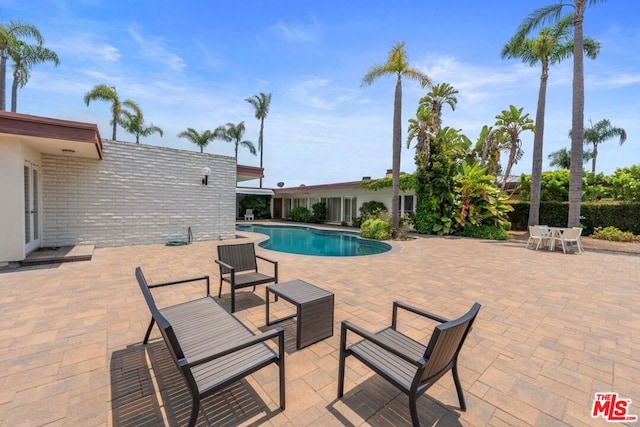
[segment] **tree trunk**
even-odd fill
[[[7,47],[6,45],[0,47],[2,49],[2,53],[0,59],[0,111],[6,111],[6,73],[7,53],[6,51]]]
[[[505,172],[503,177],[502,188],[500,188],[504,191],[505,190],[507,181],[513,165],[515,163],[515,159],[518,146],[517,147],[517,142],[512,142],[510,153]]]
[[[398,229],[399,225],[399,181],[401,162],[401,126],[402,104],[402,94],[401,77],[398,73],[397,83],[395,89],[393,126],[392,157],[392,185],[391,218],[394,231]]]
[[[112,138],[115,142],[116,140],[116,136],[117,120],[117,116],[118,115],[114,114],[113,119],[112,137]]]
[[[575,0],[576,8],[574,19],[573,85],[572,116],[571,161],[570,172],[569,195],[568,227],[577,227],[580,223],[580,219],[582,195],[583,153],[584,111],[584,85],[583,52],[583,28],[584,0]]]
[[[592,173],[595,174],[596,170],[596,163],[598,152],[597,148],[597,144],[594,144],[594,147],[592,153]]]
[[[259,188],[262,188],[262,180],[263,180],[262,176],[264,175],[263,164],[263,136],[264,122],[264,118],[261,118],[261,120],[259,138],[258,144],[260,152],[260,160],[261,176],[259,180]]]
[[[545,118],[546,93],[548,74],[548,64],[543,62],[538,99],[536,117],[532,161],[532,170],[530,194],[530,208],[529,212],[528,225],[535,225],[539,224],[539,218],[541,195],[541,180],[543,153],[544,122]]]
[[[12,86],[11,93],[11,112],[16,112],[17,110],[17,98],[18,86],[19,76],[17,71],[14,71],[13,76]]]

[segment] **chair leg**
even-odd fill
[[[232,285],[231,290],[231,313],[234,313],[235,311],[235,290]]]
[[[338,387],[337,396],[339,398],[343,397],[344,392],[345,362],[346,354],[345,348],[346,346],[346,328],[342,324],[341,331],[340,342],[339,365]]]
[[[220,279],[219,289],[219,293],[218,298],[221,298],[222,284],[222,279]]]
[[[452,372],[456,389],[458,396],[461,410],[466,412],[466,403],[464,397],[462,388],[457,369],[457,360],[452,367]]]
[[[148,328],[143,341],[143,344],[147,344],[153,327],[155,322],[155,319],[152,317],[151,321]]]
[[[409,405],[412,422],[413,427],[420,427],[420,424],[417,411],[417,402],[416,404],[417,396],[415,395],[409,395]]]
[[[199,398],[195,397],[193,399],[192,410],[189,423],[189,427],[194,427],[196,424],[198,418],[199,412]]]

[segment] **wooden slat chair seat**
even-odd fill
[[[221,298],[222,288],[223,282],[229,283],[231,288],[231,313],[235,312],[236,306],[235,302],[236,300],[235,290],[247,287],[253,287],[254,292],[257,285],[272,283],[278,283],[278,263],[256,254],[255,251],[254,243],[241,243],[243,244],[223,245],[218,246],[218,258],[214,261],[219,265],[220,275],[220,284],[218,297]],[[273,264],[273,275],[259,271],[258,264],[258,259]]]
[[[413,426],[420,426],[417,411],[416,399],[451,369],[461,409],[467,410],[457,368],[458,355],[481,306],[476,302],[468,312],[459,318],[451,321],[397,301],[393,304],[392,325],[376,333],[371,333],[346,321],[342,321],[338,381],[338,399],[344,395],[345,358],[349,356],[354,356],[403,392],[408,395]],[[397,319],[398,309],[403,309],[441,323],[435,327],[430,339],[426,346],[397,331]],[[348,330],[364,339],[347,346],[347,334]]]
[[[280,409],[285,410],[284,332],[283,328],[275,328],[266,332],[256,335],[210,296],[209,281],[208,276],[158,284],[148,285],[139,266],[136,270],[136,277],[151,313],[152,318],[143,342],[147,343],[154,324],[158,325],[161,334],[174,361],[185,378],[193,400],[192,410],[189,425],[195,426],[198,416],[201,399],[219,391],[231,384],[274,362],[279,367],[280,393]],[[207,288],[205,297],[163,308],[158,308],[150,291],[153,288],[196,281],[206,280]],[[278,353],[271,349],[265,342],[275,338],[278,343]]]

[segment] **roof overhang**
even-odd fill
[[[88,123],[77,122],[9,112],[0,112],[0,136],[5,139],[23,143],[42,153],[47,154],[96,159],[102,159],[102,144],[97,125]]]
[[[236,181],[238,182],[256,179],[262,178],[264,177],[262,168],[258,167],[242,165],[237,165],[237,174]]]
[[[256,188],[240,187],[236,187],[236,194],[251,195],[264,195],[273,196],[275,192],[271,189],[265,188]]]

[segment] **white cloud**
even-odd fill
[[[328,111],[333,110],[338,106],[353,100],[355,97],[354,91],[336,87],[332,83],[330,79],[315,77],[311,77],[295,83],[290,87],[290,92],[297,102],[304,105],[319,109]]]
[[[280,21],[272,25],[268,28],[269,33],[273,34],[290,42],[297,43],[317,42],[320,38],[322,33],[321,26],[314,20],[310,23],[288,23]]]
[[[68,37],[62,38],[55,42],[49,44],[49,48],[56,52],[60,56],[62,61],[67,57],[72,57],[76,60],[80,60],[84,59],[95,63],[108,62],[117,62],[122,56],[119,49],[108,43],[97,40],[98,36],[90,33],[77,33]]]
[[[177,71],[182,71],[187,65],[181,57],[173,53],[167,48],[164,45],[164,39],[159,37],[144,37],[137,31],[133,28],[129,28],[128,32],[132,38],[136,41],[141,48],[142,55],[149,57],[165,64],[170,70]]]

